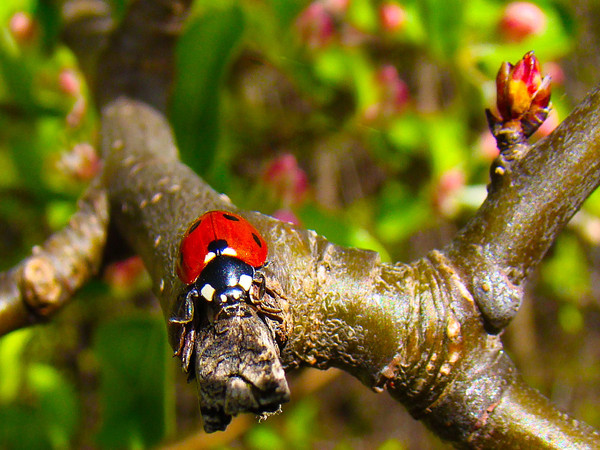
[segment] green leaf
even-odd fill
[[[29,384],[36,395],[38,403],[37,418],[36,422],[37,426],[44,429],[47,437],[53,448],[68,448],[78,426],[80,414],[78,399],[73,386],[54,368],[48,365],[36,364],[29,370]]]
[[[434,176],[438,176],[448,170],[465,164],[468,158],[469,150],[466,144],[466,132],[464,124],[465,120],[457,110],[455,114],[435,115],[426,118],[424,123],[425,127],[424,130],[430,130],[424,136],[428,143],[430,151],[432,170]]]
[[[298,402],[293,409],[287,412],[286,423],[286,435],[288,442],[293,444],[293,448],[300,449],[308,449],[312,447],[311,442],[319,428],[318,416],[319,412],[319,402],[314,398],[309,396]]]
[[[289,27],[296,18],[307,4],[305,0],[268,0],[269,6],[275,11],[278,21],[282,27]]]
[[[581,311],[577,306],[570,303],[560,305],[558,312],[558,320],[560,324],[562,329],[567,332],[573,334],[581,332],[584,327],[584,320],[583,315]]]
[[[60,145],[64,136],[64,128],[62,119],[52,117],[46,117],[36,120],[13,122],[7,138],[9,144],[8,149],[15,167],[18,172],[20,181],[32,192],[42,199],[48,198],[50,196],[48,179],[48,156],[61,149]]]
[[[460,44],[463,25],[463,15],[464,3],[460,0],[423,0],[419,2],[421,19],[424,24],[430,47],[435,57],[443,61],[452,61]]]
[[[44,1],[38,1],[35,10],[35,15],[41,26],[42,32],[42,43],[45,50],[49,52],[55,47],[61,30],[61,7],[57,1],[42,0]]]
[[[372,1],[368,0],[354,0],[349,4],[348,13],[348,21],[354,25],[362,31],[369,32],[373,32],[377,30],[378,21],[377,12]]]
[[[0,442],[4,448],[13,450],[28,449],[42,449],[51,448],[43,429],[39,425],[36,412],[32,407],[21,405],[11,405],[9,406],[0,408]]]
[[[225,9],[212,8],[201,16],[193,20],[179,41],[177,49],[177,77],[172,106],[172,120],[182,159],[186,163],[199,174],[205,174],[209,169],[215,157],[219,134],[219,116],[220,92],[225,71],[244,30],[244,17],[241,9],[237,4]]]
[[[73,386],[59,371],[49,365],[35,364],[26,370],[21,363],[13,360],[12,365],[20,366],[18,372],[0,371],[3,388],[7,386],[7,380],[3,377],[9,373],[8,385],[11,377],[15,377],[18,384],[19,393],[27,392],[27,396],[9,399],[11,403],[4,403],[7,398],[2,398],[3,403],[0,409],[0,446],[11,449],[50,448],[70,448],[79,423],[80,412],[78,399]],[[22,355],[20,346],[27,343],[32,334],[30,329],[11,334],[2,340],[1,353],[1,363],[9,362],[11,357]],[[22,375],[26,371],[26,378]]]
[[[377,450],[404,450],[407,448],[401,441],[397,439],[391,438],[384,442],[379,446]]]
[[[245,437],[245,443],[249,449],[255,450],[277,450],[285,447],[285,443],[282,437],[272,428],[268,426],[259,426],[251,428]]]
[[[12,332],[0,339],[0,404],[4,404],[9,403],[17,399],[22,381],[24,368],[23,353],[32,336],[32,329],[23,329]]]
[[[119,319],[104,325],[98,331],[95,342],[95,349],[101,364],[101,393],[104,413],[101,429],[97,436],[98,444],[108,448],[148,447],[158,443],[166,434],[167,400],[167,340],[163,322],[155,318],[141,317]]]
[[[585,253],[578,239],[572,235],[564,234],[557,241],[550,257],[541,268],[542,279],[544,283],[556,297],[566,302],[569,302],[577,306],[581,303],[583,298],[590,295],[591,291],[591,277],[590,270],[587,264]],[[568,314],[569,319],[573,317],[573,314]]]
[[[345,220],[332,213],[329,213],[311,205],[307,205],[297,212],[302,223],[307,229],[311,229],[335,243],[342,246],[366,249],[378,252],[383,260],[389,261],[390,257],[383,244],[379,242],[376,238],[365,229],[352,223],[351,220]]]
[[[425,200],[399,183],[390,182],[381,192],[379,205],[380,211],[378,215],[377,226],[377,233],[385,243],[397,243],[402,241],[416,232],[427,228],[433,226],[432,214]]]

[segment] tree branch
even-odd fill
[[[320,236],[260,215],[240,212],[256,226],[269,244],[271,262],[264,270],[268,283],[278,285],[289,303],[289,321],[294,325],[281,355],[287,369],[305,365],[321,368],[335,366],[350,372],[368,386],[378,391],[388,388],[394,397],[405,404],[414,416],[422,419],[440,435],[460,445],[519,445],[525,442],[547,442],[548,428],[554,428],[563,441],[575,445],[597,446],[600,440],[592,428],[565,418],[537,393],[526,388],[503,350],[499,337],[487,332],[467,283],[444,254],[436,251],[410,265],[383,265],[375,253],[335,246]],[[227,199],[212,190],[179,161],[166,121],[154,110],[138,102],[122,99],[105,108],[103,119],[104,150],[106,163],[105,180],[109,190],[114,218],[136,251],[141,254],[150,272],[166,318],[170,318],[177,309],[183,286],[174,273],[178,242],[189,223],[206,210],[217,209],[236,210]],[[535,420],[545,427],[530,426],[516,420],[514,432],[504,433],[506,414],[517,411],[525,417],[535,401]],[[177,348],[180,330],[170,323],[169,331],[172,347]]]
[[[43,245],[34,247],[31,255],[9,271],[0,274],[0,336],[19,328],[44,321],[63,307],[71,298],[75,291],[81,287],[96,273],[102,258],[108,227],[108,201],[106,191],[95,181],[78,202],[78,211],[71,219],[67,227],[51,236]]]
[[[245,411],[269,412],[288,399],[289,391],[281,370],[302,366],[343,368],[375,391],[386,390],[443,438],[463,447],[488,448],[535,446],[539,448],[599,448],[600,438],[592,428],[566,417],[535,391],[527,387],[504,352],[498,333],[518,309],[525,277],[539,261],[560,230],[598,183],[597,132],[598,91],[593,93],[553,135],[517,159],[503,175],[493,178],[488,198],[474,218],[444,251],[433,251],[413,264],[383,264],[376,253],[336,246],[320,236],[259,214],[239,211],[223,196],[217,193],[180,162],[169,125],[158,109],[164,111],[171,77],[174,38],[189,1],[135,1],[107,51],[98,86],[104,108],[102,114],[103,180],[110,200],[111,216],[132,248],[141,255],[153,281],[153,289],[160,300],[173,349],[178,349],[182,338],[181,324],[168,322],[179,311],[185,287],[174,273],[179,241],[191,221],[210,208],[237,211],[255,225],[269,245],[269,264],[263,269],[270,297],[281,304],[284,318],[280,325],[242,301],[234,314],[201,323],[194,336],[195,371],[207,430],[224,429],[231,416]],[[17,300],[20,268],[4,276],[14,280],[1,284],[7,288],[0,312],[21,326],[31,320],[27,309]],[[103,243],[104,215],[99,213],[97,239],[86,241],[90,248]],[[60,258],[70,261],[68,244]],[[101,213],[101,199],[95,204]],[[69,271],[77,264],[65,265]]]
[[[596,88],[552,134],[534,146],[502,176],[494,176],[490,192],[483,205],[446,250],[448,256],[468,282],[478,304],[491,325],[497,329],[503,328],[516,312],[521,300],[523,283],[527,276],[538,264],[556,237],[586,199],[600,183],[600,129],[598,122],[600,103],[600,91]]]

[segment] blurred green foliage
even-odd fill
[[[197,0],[177,49],[177,79],[169,112],[184,161],[238,205],[299,223],[340,244],[375,249],[387,261],[410,260],[446,243],[482,201],[495,148],[486,129],[483,110],[495,103],[495,73],[503,60],[514,62],[531,49],[554,76],[553,103],[557,115],[548,120],[550,129],[571,110],[560,65],[577,46],[577,21],[567,2],[556,0],[534,1],[543,19],[538,30],[522,39],[514,39],[503,23],[508,2],[497,0],[389,0],[315,0],[215,1]],[[147,293],[148,284],[135,262],[116,266],[78,294],[78,300],[49,325],[13,333],[0,340],[0,448],[63,448],[67,447],[146,448],[200,429],[193,386],[185,387],[175,361],[169,361],[161,315]],[[94,158],[85,150],[97,145],[98,119],[90,93],[73,54],[61,41],[61,1],[2,0],[0,10],[0,270],[8,269],[70,218],[76,199],[94,172]],[[599,400],[598,330],[600,195],[595,194],[549,255],[528,300],[536,311],[531,320],[521,319],[506,334],[516,361],[533,375],[538,388],[582,418],[600,427],[600,418],[592,405]],[[346,391],[308,394],[285,407],[285,413],[247,431],[240,439],[246,448],[311,448],[333,440],[339,448],[434,448],[442,445],[411,421],[400,435],[387,403],[369,415],[348,407],[347,398],[358,389],[351,383]],[[110,4],[117,21],[126,13],[128,0],[111,0]],[[560,348],[567,356],[555,360],[556,375],[545,364]],[[334,437],[320,422],[339,416]],[[530,362],[539,360],[545,376],[536,376]],[[220,447],[233,438],[224,433]]]

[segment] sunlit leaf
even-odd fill
[[[199,174],[205,174],[214,160],[218,142],[219,126],[220,94],[224,73],[244,29],[244,16],[239,5],[223,9],[214,8],[192,21],[178,42],[177,53],[177,81],[173,97],[171,110],[174,128],[182,159]]]
[[[434,55],[442,61],[451,61],[459,47],[461,41],[463,29],[463,11],[465,2],[458,0],[423,0],[418,3],[420,7],[421,17],[421,21],[424,23],[428,39],[429,45]]]
[[[80,419],[79,405],[74,386],[68,381],[53,367],[46,365],[36,364],[29,369],[29,383],[37,399],[37,415],[36,426],[44,429],[49,440],[54,448],[66,448],[72,440]]]
[[[32,329],[23,329],[11,333],[0,339],[0,404],[8,404],[16,399],[23,380],[25,367],[24,368],[23,352],[32,335]]]

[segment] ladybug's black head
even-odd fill
[[[204,299],[215,304],[215,306],[221,305],[223,306],[236,303],[246,298],[254,279],[255,269],[241,260],[232,256],[220,255],[211,260],[206,266],[195,283],[196,288]]]

